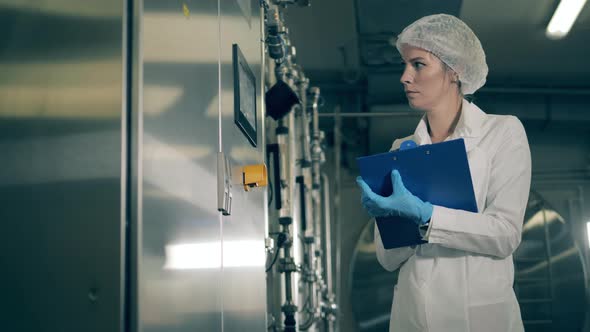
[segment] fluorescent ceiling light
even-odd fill
[[[570,30],[586,2],[586,0],[561,0],[546,30],[546,34],[548,38],[555,39],[563,38]]]

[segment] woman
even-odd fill
[[[391,150],[398,149],[403,141],[411,139],[419,145],[435,143],[460,138],[464,138],[479,213],[451,209],[421,201],[406,189],[398,172],[392,171],[394,193],[387,198],[375,194],[359,176],[357,181],[362,190],[362,203],[371,216],[402,215],[415,221],[426,243],[418,246],[385,250],[378,230],[375,226],[375,242],[378,260],[385,269],[393,271],[401,267],[392,305],[390,331],[401,332],[421,331],[482,332],[524,331],[519,308],[512,286],[514,277],[512,254],[520,243],[523,220],[530,187],[531,173],[530,151],[525,131],[519,120],[512,116],[488,115],[464,98],[484,85],[488,70],[483,50],[478,39],[467,25],[456,17],[440,14],[425,17],[408,26],[398,37],[396,45],[405,63],[405,69],[401,78],[410,106],[425,113],[412,136],[395,140]]]

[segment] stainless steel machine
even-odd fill
[[[64,0],[30,1],[0,0],[0,130],[1,169],[0,173],[1,273],[0,326],[8,331],[149,331],[334,331],[336,310],[333,276],[329,183],[321,168],[324,159],[323,136],[318,123],[319,89],[312,87],[298,63],[280,12],[287,6],[309,6],[309,1],[133,0],[83,1]],[[281,114],[266,118],[266,105],[273,113],[284,101],[290,102]],[[291,92],[288,96],[268,94],[270,90]]]
[[[291,2],[281,1],[279,6],[272,4],[265,8],[266,18],[266,40],[270,59],[268,73],[268,90],[265,97],[268,115],[267,124],[268,147],[271,176],[269,215],[269,234],[276,245],[270,247],[269,254],[272,259],[267,269],[268,303],[270,321],[269,330],[290,332],[301,331],[335,331],[337,306],[335,300],[334,266],[332,262],[332,225],[329,182],[321,167],[325,159],[323,144],[324,134],[319,128],[319,102],[321,97],[319,88],[311,86],[302,68],[297,64],[295,47],[291,42],[289,33],[282,16],[282,8]],[[305,5],[309,4],[296,2],[292,4]]]
[[[0,42],[0,140],[2,163],[0,174],[1,272],[0,326],[7,331],[266,331],[265,239],[267,230],[266,189],[260,176],[265,162],[263,46],[261,40],[263,20],[260,4],[250,1],[177,1],[137,0],[81,1],[65,0],[26,1],[0,0],[0,24],[3,36]]]

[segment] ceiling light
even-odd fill
[[[546,37],[553,39],[559,39],[564,37],[569,31],[585,4],[587,0],[561,0],[546,30]]]

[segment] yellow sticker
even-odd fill
[[[187,5],[185,4],[187,3],[183,3],[183,10],[184,16],[188,18],[190,15],[190,11]]]

